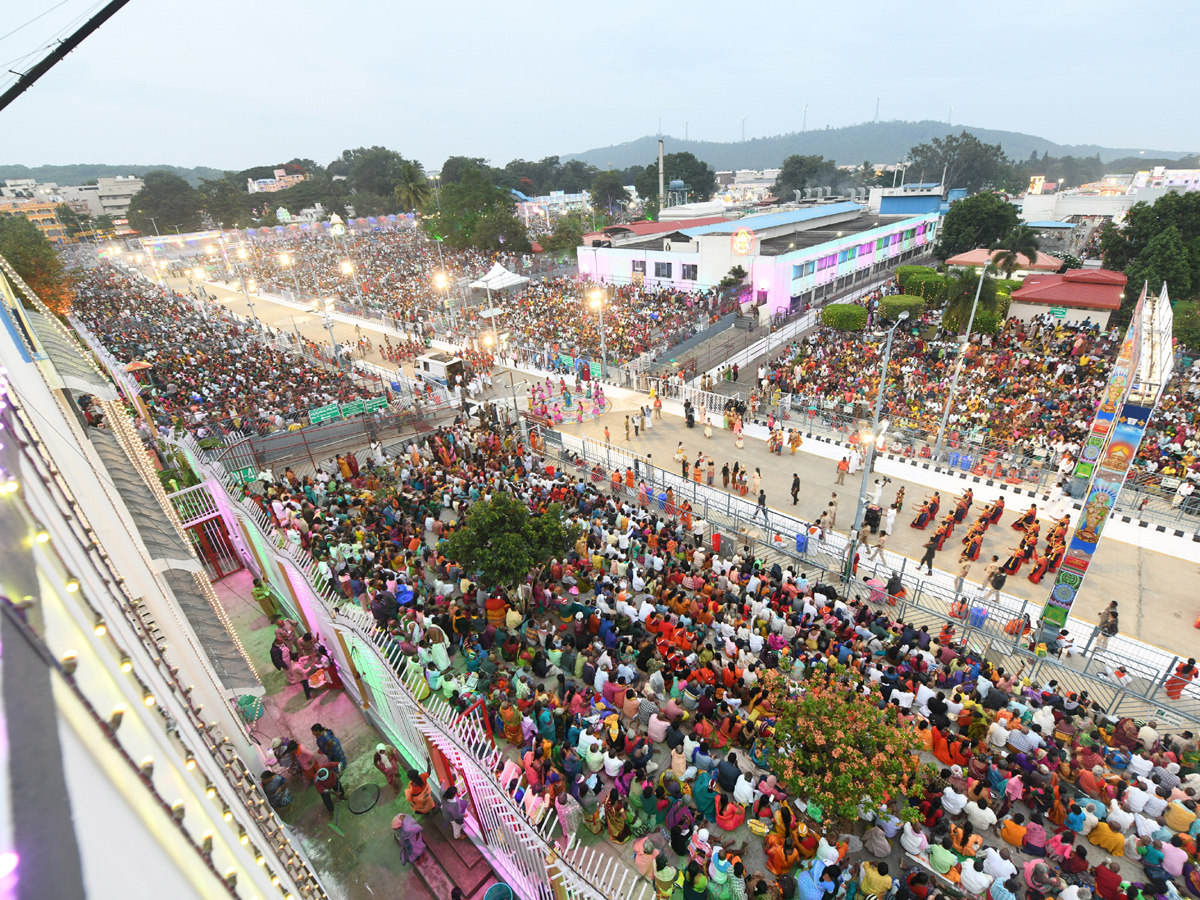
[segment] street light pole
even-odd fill
[[[238,271],[241,289],[249,307],[257,329],[261,333],[263,329],[260,321],[258,320],[253,302],[250,297],[244,270],[245,263],[248,253],[245,247],[240,247],[237,252],[238,258],[243,261],[239,265]]]
[[[607,361],[605,327],[604,322],[604,292],[597,288],[590,293],[591,305],[598,310],[599,325],[602,357],[601,376],[606,378]]]
[[[853,563],[858,543],[858,535],[862,527],[865,511],[865,504],[868,488],[868,478],[871,472],[875,448],[880,435],[877,434],[880,418],[894,336],[897,329],[909,316],[908,311],[902,311],[894,325],[889,330],[880,377],[880,382],[874,407],[871,431],[865,442],[867,445],[863,463],[863,470],[858,501],[852,529],[844,574],[848,583],[853,576]]]
[[[290,269],[296,294],[296,299],[299,300],[301,294],[295,269],[291,268],[292,260],[289,254],[285,252],[280,254],[279,260],[282,267]]]
[[[964,339],[959,349],[951,382],[945,402],[937,436],[934,456],[934,460],[940,460],[949,413],[954,399],[961,371],[966,350],[969,345],[971,331],[981,294],[982,287],[987,271],[986,264],[981,272],[970,314]]]

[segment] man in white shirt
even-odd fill
[[[976,859],[972,862],[965,859],[962,864],[961,875],[961,885],[970,895],[981,896],[991,887],[993,879],[985,870],[984,860]]]
[[[989,808],[983,800],[979,800],[967,805],[965,810],[967,818],[976,833],[982,835],[990,828],[997,824],[997,818],[994,811]]]
[[[1153,767],[1153,763],[1149,756],[1144,750],[1131,757],[1130,761],[1127,767],[1127,771],[1131,774],[1140,778],[1148,776]]]
[[[967,797],[963,794],[959,794],[952,786],[948,785],[943,789],[943,795],[942,806],[946,813],[951,816],[957,816],[963,812],[967,803]]]
[[[999,849],[987,846],[984,850],[984,870],[995,879],[1003,882],[1017,874],[1017,868],[1011,861],[1011,854],[1007,848]]]
[[[1152,750],[1159,738],[1159,734],[1156,729],[1157,725],[1157,721],[1151,720],[1138,731],[1138,740],[1147,751]]]
[[[1002,750],[1006,748],[1009,740],[1009,731],[1001,722],[997,721],[992,723],[987,732],[987,741],[990,746],[997,750]]]
[[[1115,799],[1110,802],[1109,810],[1105,821],[1113,828],[1123,833],[1127,831],[1133,825],[1135,817],[1133,813],[1120,804]]]
[[[1125,802],[1127,807],[1131,812],[1136,813],[1142,812],[1150,798],[1150,794],[1134,783],[1127,790],[1125,796]]]

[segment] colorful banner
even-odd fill
[[[1104,393],[1102,402],[1095,417],[1074,471],[1076,477],[1087,478],[1091,477],[1108,441],[1118,411],[1128,398],[1137,374],[1142,346],[1142,325],[1143,309],[1146,298],[1146,288],[1143,287],[1128,330]]]
[[[1063,626],[1092,561],[1105,526],[1113,510],[1131,464],[1143,437],[1152,408],[1125,404],[1112,430],[1105,455],[1095,466],[1095,473],[1076,528],[1068,545],[1043,615],[1044,621]]]

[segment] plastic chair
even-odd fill
[[[488,888],[484,895],[483,900],[511,900],[514,896],[512,889],[506,883],[497,883]]]

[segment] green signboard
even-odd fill
[[[335,403],[324,406],[310,409],[309,414],[310,422],[315,425],[341,418],[341,412],[338,404]]]
[[[366,400],[363,406],[364,412],[372,412],[387,406],[387,399],[381,396],[379,397],[374,397]]]
[[[251,466],[243,468],[238,471],[238,478],[244,483],[249,483],[255,481],[257,478],[257,473],[256,468]]]
[[[349,403],[341,405],[341,412],[343,417],[348,417],[361,414],[364,410],[364,401],[360,399]]]
[[[590,362],[590,368],[592,379],[599,379],[601,376],[601,364],[596,362]]]
[[[1049,311],[1052,316],[1056,318],[1065,318],[1067,313],[1066,309],[1061,307],[1052,307]]]
[[[559,358],[561,363],[564,365],[574,367],[574,358],[566,354],[560,354]]]

